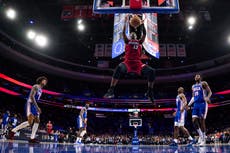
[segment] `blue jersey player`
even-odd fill
[[[192,119],[194,126],[199,134],[198,144],[202,146],[205,145],[206,141],[206,134],[205,136],[206,129],[205,120],[207,116],[208,108],[208,103],[210,103],[210,98],[212,94],[212,92],[207,82],[203,81],[202,80],[200,75],[198,73],[195,77],[195,82],[196,82],[192,87],[192,94],[193,96],[190,101],[188,105],[188,106],[194,105],[192,112]]]
[[[42,94],[42,88],[47,85],[48,80],[46,77],[42,76],[42,77],[37,78],[36,83],[37,81],[37,84],[33,85],[26,103],[26,112],[27,118],[28,120],[22,123],[14,128],[9,132],[8,139],[13,139],[15,133],[20,130],[29,126],[32,126],[32,133],[29,142],[32,143],[39,143],[39,141],[35,139],[36,133],[37,132],[40,120],[41,109],[39,107],[37,103],[39,100]]]
[[[178,139],[180,130],[187,136],[190,141],[190,144],[193,144],[194,142],[194,141],[187,129],[184,127],[186,114],[186,109],[185,109],[187,104],[187,100],[184,94],[184,89],[183,87],[179,87],[177,91],[178,91],[178,94],[176,98],[176,111],[173,115],[175,116],[174,121],[174,139],[171,145],[169,146],[178,146]]]
[[[2,120],[2,126],[1,124],[3,132],[4,134],[7,130],[8,125],[10,116],[10,112],[8,111],[5,112],[7,113],[4,113]]]
[[[81,144],[82,139],[87,132],[86,133],[87,123],[87,111],[89,107],[89,104],[86,104],[85,107],[82,108],[79,115],[77,121],[78,119],[78,126],[79,130],[75,144]]]
[[[12,116],[10,120],[10,121],[12,128],[15,128],[16,127],[18,122],[17,115],[18,114],[14,114],[13,118]]]

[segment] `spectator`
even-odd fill
[[[0,114],[0,123],[2,126],[3,117],[1,111]]]
[[[16,127],[18,123],[17,114],[14,114],[14,116],[10,118],[10,125],[13,129],[14,128]]]
[[[9,122],[10,112],[9,111],[5,111],[7,112],[3,115],[2,124],[2,129],[4,133],[7,131],[8,124]]]
[[[48,121],[48,123],[46,125],[46,129],[48,136],[49,139],[51,139],[51,134],[53,134],[53,126],[51,122],[52,121]]]

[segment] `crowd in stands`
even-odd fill
[[[107,133],[100,132],[89,130],[89,131],[85,137],[83,142],[86,144],[113,144],[117,145],[126,144],[130,144],[132,143],[133,131],[133,127],[129,127],[131,131],[120,131],[119,133],[119,130],[113,132],[111,131]],[[77,133],[77,129],[74,127],[69,127],[66,129],[59,129],[57,128],[62,126],[56,126],[52,124],[52,121],[47,121],[47,122],[40,125],[39,130],[39,134],[43,134],[42,139],[45,141],[47,141],[65,143],[72,143],[75,141]],[[169,145],[172,140],[172,133],[168,132],[163,132],[159,133],[159,132],[154,133],[153,131],[147,132],[143,132],[144,129],[139,129],[139,133],[138,137],[139,137],[140,144],[145,145]],[[212,129],[213,133],[208,133],[207,138],[207,142],[208,144],[217,143],[230,143],[230,128],[226,128],[222,129],[220,128],[217,130]],[[15,123],[12,119],[17,119],[17,124],[19,124],[22,120],[21,116],[23,116],[18,113],[13,113],[9,111],[0,111],[0,120],[1,128],[3,128],[4,121],[6,116],[8,115],[8,127],[13,127]],[[187,138],[181,136],[179,140],[180,144],[187,144]],[[1,134],[4,134],[3,133],[4,129],[1,129]],[[3,135],[1,135],[1,138],[4,138]],[[105,130],[106,132],[110,130]]]
[[[86,137],[85,142],[85,143],[90,144],[118,144],[116,145],[123,144],[131,144],[132,142],[132,135],[118,135],[104,134],[102,135],[91,135]],[[172,141],[172,136],[167,135],[163,136],[151,135],[139,135],[139,138],[140,144],[145,145],[169,145]],[[207,135],[207,142],[208,144],[219,143],[230,143],[230,128],[222,131]],[[179,140],[180,144],[187,144],[188,142],[188,140],[186,138],[182,137],[181,136]]]

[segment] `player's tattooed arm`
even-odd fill
[[[82,108],[80,112],[80,116],[83,121],[84,108]]]
[[[192,88],[192,97],[188,105],[189,108],[194,102],[194,97],[193,86]]]
[[[180,97],[183,103],[183,108],[182,106],[181,112],[182,112],[186,109],[187,105],[187,100],[184,94],[181,94]]]
[[[39,108],[37,103],[35,99],[36,91],[37,93],[38,89],[37,85],[34,85],[31,90],[30,95],[31,96],[29,96],[32,102],[35,106],[37,111],[40,113],[41,113],[41,109]]]
[[[125,19],[125,23],[123,29],[123,34],[122,32],[123,36],[124,42],[127,44],[129,40],[127,36],[126,35],[126,24],[128,20],[128,16],[126,16]]]
[[[211,102],[210,99],[212,95],[212,92],[207,82],[205,81],[203,81],[202,84],[202,88],[206,90],[208,94],[205,98],[205,101],[209,103]]]
[[[141,44],[145,41],[146,35],[146,29],[143,23],[143,32],[142,36],[140,40],[140,44]]]

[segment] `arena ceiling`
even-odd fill
[[[63,5],[70,4],[81,5],[92,4],[92,0],[38,0],[40,1],[32,0],[3,0],[0,1],[1,7],[1,11],[0,26],[1,30],[5,32],[17,40],[33,48],[36,48],[25,37],[25,31],[28,29],[33,28],[46,34],[50,40],[47,48],[37,50],[43,54],[47,54],[54,57],[60,58],[78,63],[89,64],[88,62],[94,60],[93,56],[95,43],[112,43],[113,25],[113,19],[106,17],[95,19],[88,18],[83,21],[86,27],[85,32],[79,32],[76,27],[77,19],[68,21],[61,21],[61,13]],[[189,63],[213,58],[217,56],[221,56],[229,53],[230,44],[227,43],[227,39],[230,34],[230,15],[229,11],[230,1],[224,0],[180,0],[181,13],[177,15],[159,15],[158,19],[159,27],[159,39],[161,43],[185,43],[188,57],[184,61]],[[4,16],[4,9],[8,7],[12,7],[16,9],[18,13],[18,18],[14,21],[8,21]],[[186,23],[187,19],[190,15],[196,16],[198,20],[194,29],[189,31]],[[210,20],[204,17],[206,12],[210,15]],[[28,22],[32,20],[34,24]]]

